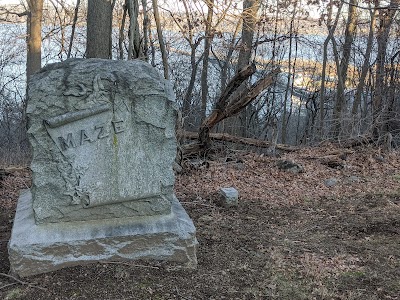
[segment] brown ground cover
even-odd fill
[[[17,171],[0,182],[0,274],[0,299],[400,299],[400,152],[385,154],[375,149],[360,148],[349,152],[327,145],[319,148],[308,148],[276,158],[253,153],[239,151],[211,163],[208,168],[193,169],[177,177],[176,193],[195,223],[199,242],[197,270],[179,270],[172,263],[157,262],[96,263],[91,265],[68,268],[55,272],[22,279],[22,283],[6,276],[9,266],[6,244],[9,238],[19,190],[30,186],[30,175],[27,170]],[[240,194],[239,207],[226,209],[217,205],[217,189],[229,186],[237,188]],[[279,169],[276,162],[283,159],[291,159],[304,166],[305,173],[294,174]],[[324,180],[336,178],[337,184],[328,188]]]

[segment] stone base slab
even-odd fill
[[[22,192],[19,199],[10,241],[8,247],[11,272],[22,277],[53,271],[66,267],[85,264],[100,261],[117,261],[142,259],[147,260],[151,259],[172,261],[182,263],[184,267],[195,268],[197,264],[196,251],[198,243],[195,234],[195,228],[192,221],[175,196],[172,203],[172,211],[170,215],[160,216],[125,218],[72,222],[44,224],[35,225],[32,204],[32,197],[29,189]]]

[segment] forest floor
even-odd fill
[[[364,299],[400,299],[400,152],[382,153],[375,149],[362,148],[349,151],[326,145],[319,148],[306,148],[300,151],[284,154],[279,158],[242,151],[231,153],[206,167],[191,170],[176,177],[176,194],[195,223],[199,243],[198,254],[198,268],[194,270],[178,270],[172,263],[156,262],[97,263],[90,265],[67,268],[51,273],[25,278],[20,282],[7,276],[9,269],[7,248],[19,191],[30,186],[30,173],[26,170],[15,171],[0,183],[0,282],[0,299]],[[239,207],[225,208],[218,205],[218,190],[222,187],[234,187],[240,192]],[[292,160],[304,166],[304,172],[295,174],[278,168],[278,162],[285,159]]]

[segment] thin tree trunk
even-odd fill
[[[235,45],[237,38],[237,36],[239,32],[240,26],[242,23],[242,19],[240,19],[237,23],[236,27],[229,45],[228,53],[227,54],[223,64],[221,68],[220,83],[221,87],[220,89],[221,93],[225,90],[228,79],[228,70],[230,65],[230,61],[232,57],[233,53],[235,49]]]
[[[387,123],[386,116],[382,115],[385,111],[384,106],[388,105],[383,101],[386,93],[385,74],[386,53],[389,39],[389,35],[396,11],[400,4],[400,0],[390,0],[389,9],[379,10],[379,27],[377,35],[378,50],[376,62],[376,76],[375,91],[373,101],[373,134],[374,138],[378,138],[387,131]]]
[[[74,12],[74,16],[71,30],[71,34],[70,41],[68,49],[67,58],[70,58],[71,56],[71,54],[73,43],[75,33],[76,25],[78,17],[79,8],[80,4],[80,0],[77,0]]]
[[[350,0],[349,5],[348,16],[346,24],[345,35],[345,40],[343,46],[343,51],[342,58],[339,65],[338,73],[338,77],[341,81],[338,85],[337,99],[335,105],[333,119],[336,120],[336,125],[334,125],[334,137],[338,137],[341,130],[342,114],[344,103],[345,103],[344,94],[346,87],[347,74],[350,58],[351,51],[354,38],[356,33],[357,13],[356,6],[358,2],[357,0]]]
[[[143,54],[143,58],[147,63],[149,59],[148,52],[149,44],[148,31],[152,29],[149,28],[150,22],[149,24],[149,19],[147,9],[147,0],[142,0],[143,16],[143,50],[142,48]]]
[[[128,55],[128,60],[130,60],[134,58],[136,58],[135,51],[134,43],[135,33],[136,35],[137,14],[135,10],[135,5],[133,4],[133,0],[126,0],[126,4],[128,8],[128,13],[130,18],[129,27],[129,34]]]
[[[200,63],[201,59],[200,59],[196,61],[196,52],[197,46],[200,44],[196,43],[191,45],[191,75],[188,87],[187,87],[185,95],[183,101],[183,116],[188,116],[190,113],[192,96],[196,80],[197,71],[199,63]]]
[[[41,32],[42,26],[41,26],[43,6],[43,0],[28,0],[29,10],[27,24],[27,62],[26,69],[27,83],[31,75],[35,73],[41,69],[41,47],[42,43]]]
[[[208,10],[206,22],[205,36],[204,49],[203,63],[201,75],[201,121],[205,120],[206,116],[207,105],[208,95],[208,66],[209,58],[211,43],[213,38],[212,29],[212,24],[214,5],[214,0],[208,0],[207,2]]]
[[[121,61],[124,57],[124,38],[125,40],[124,33],[126,20],[128,7],[127,6],[125,3],[123,6],[123,14],[119,32],[119,38],[118,42],[119,48],[119,58]]]
[[[328,13],[328,35],[324,42],[323,47],[323,63],[321,77],[320,101],[320,114],[319,133],[321,141],[324,137],[324,132],[325,110],[325,81],[326,77],[327,55],[327,50],[329,41],[331,41],[337,26],[342,6],[342,3],[339,7],[333,24],[331,23],[332,17],[332,8],[333,4],[331,0]]]
[[[164,71],[164,78],[168,80],[169,78],[168,62],[165,44],[163,38],[159,13],[157,0],[152,0],[154,17],[155,19],[157,31],[159,42],[162,58],[163,65]]]
[[[243,10],[242,17],[243,21],[242,30],[242,41],[239,53],[237,70],[240,70],[250,63],[251,56],[253,48],[253,44],[254,34],[258,17],[258,12],[260,5],[260,0],[243,0]],[[241,128],[236,128],[236,132],[240,132],[240,135],[245,137],[247,134],[247,129],[249,124],[248,117],[250,113],[251,107],[247,106],[246,108],[241,111],[240,123],[237,122]]]
[[[366,47],[365,58],[362,67],[358,85],[357,86],[355,94],[355,97],[352,108],[352,115],[354,119],[357,114],[359,108],[361,104],[361,100],[366,78],[369,70],[370,64],[370,58],[372,50],[373,40],[376,23],[376,19],[378,10],[375,8],[370,12],[371,18],[369,31],[368,38]]]
[[[293,31],[293,29],[294,20],[296,13],[296,9],[297,3],[295,3],[294,6],[292,17],[290,23],[290,27],[289,32],[290,36],[289,41],[289,49],[288,66],[287,83],[285,93],[283,106],[282,127],[282,132],[281,137],[282,143],[286,143],[287,133],[287,126],[289,121],[287,109],[287,103],[288,99],[289,87],[291,86],[293,87],[293,79],[292,81],[292,85],[290,84],[290,80],[292,76],[291,72],[292,54]],[[292,97],[290,95],[290,103]],[[293,88],[292,89],[293,92]]]
[[[243,10],[242,17],[243,21],[242,30],[242,42],[240,48],[238,60],[237,71],[239,71],[250,63],[254,33],[256,25],[257,19],[257,15],[260,4],[260,0],[243,0]]]

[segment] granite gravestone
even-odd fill
[[[194,225],[174,195],[174,177],[172,166],[176,153],[175,126],[176,110],[173,94],[169,84],[151,66],[141,61],[116,61],[96,59],[74,59],[45,67],[29,82],[27,115],[29,139],[33,150],[31,167],[33,174],[32,188],[21,195],[18,206],[9,247],[11,270],[21,276],[26,276],[49,271],[72,265],[101,260],[142,259],[154,259],[178,261],[192,267],[196,265],[196,242]]]

